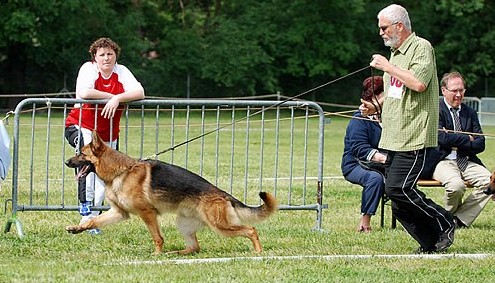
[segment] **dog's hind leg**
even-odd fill
[[[227,237],[244,237],[250,239],[253,245],[254,250],[258,253],[262,253],[262,248],[257,231],[254,227],[242,225],[238,225],[240,226],[231,226],[229,227],[217,226],[213,229],[217,232]]]
[[[262,248],[257,231],[254,227],[243,225],[238,217],[229,201],[219,201],[210,204],[210,206],[202,208],[204,217],[210,228],[216,232],[227,237],[244,237],[250,239],[253,245],[255,251],[259,253],[262,252]]]
[[[172,251],[167,253],[174,254],[179,254],[183,255],[188,254],[195,253],[200,251],[200,247],[196,235],[197,231],[204,227],[204,223],[199,219],[193,217],[189,217],[179,213],[177,216],[177,227],[184,239],[186,243],[186,247],[184,250]]]
[[[76,234],[83,232],[83,231],[102,227],[120,222],[129,218],[129,214],[125,211],[118,209],[112,207],[108,212],[103,213],[96,217],[89,220],[78,225],[71,226],[67,226],[66,229],[69,233]]]

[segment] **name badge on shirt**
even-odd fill
[[[396,98],[397,99],[401,99],[403,93],[404,87],[403,83],[396,78],[395,77],[391,77],[389,90],[388,91],[388,97]]]

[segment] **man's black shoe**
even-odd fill
[[[454,216],[454,219],[455,229],[458,229],[467,227],[467,225],[466,225],[456,216]]]
[[[444,251],[452,245],[454,241],[454,237],[455,227],[453,224],[452,226],[448,228],[440,234],[438,242],[435,244],[436,252],[442,252]]]

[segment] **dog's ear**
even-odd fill
[[[93,152],[95,155],[99,155],[97,153],[101,152],[106,145],[105,145],[104,141],[103,141],[95,130],[93,130],[92,135],[91,148]]]

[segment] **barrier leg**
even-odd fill
[[[12,217],[9,219],[8,220],[5,226],[4,233],[6,233],[10,231],[12,224],[16,223],[15,224],[16,228],[19,238],[23,238],[24,236],[21,222],[18,220],[16,214],[12,214]]]

